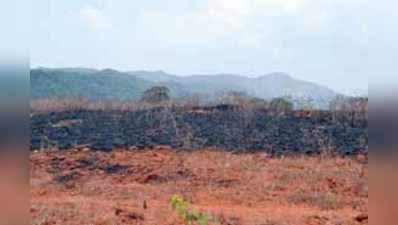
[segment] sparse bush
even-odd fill
[[[302,190],[300,190],[288,197],[288,201],[291,203],[296,204],[306,204],[311,206],[316,207],[322,210],[336,210],[341,208],[342,204],[339,200],[335,194],[331,193],[308,192]]]
[[[31,109],[35,112],[61,111],[67,111],[80,110],[88,108],[90,103],[88,99],[81,97],[54,97],[52,98],[35,100],[31,101],[30,105]]]
[[[292,111],[294,107],[293,108],[293,103],[288,100],[284,98],[273,98],[270,104],[271,109],[276,111],[279,112],[285,112]]]
[[[332,111],[343,111],[348,112],[352,111],[359,112],[367,112],[368,110],[368,98],[366,97],[354,97],[336,96],[330,103],[329,110]]]
[[[220,98],[219,102],[220,104],[224,104],[237,105],[247,110],[251,109],[260,108],[267,108],[269,107],[269,103],[265,100],[260,98],[258,98],[251,96],[244,92],[240,92],[233,91],[229,92],[228,92]]]
[[[211,220],[215,221],[212,216],[208,213],[198,211],[194,209],[191,209],[191,207],[189,203],[181,197],[177,195],[174,195],[170,200],[170,204],[172,208],[176,213],[176,214],[184,220],[186,224],[191,225],[194,223],[200,225],[208,225],[210,220]],[[213,223],[217,224],[217,221]]]
[[[167,87],[161,86],[155,86],[145,91],[143,94],[141,101],[145,102],[156,103],[162,102],[170,100],[170,91]]]

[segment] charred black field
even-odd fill
[[[368,128],[367,111],[307,111],[303,110],[295,111],[278,111],[260,108],[249,108],[225,104],[205,107],[186,107],[178,106],[168,107],[162,106],[133,110],[122,110],[118,109],[106,110],[97,110],[81,109],[52,112],[31,113],[31,149],[36,150],[52,148],[67,149],[84,146],[94,150],[109,151],[115,148],[134,149],[150,148],[159,145],[165,145],[177,149],[193,150],[213,147],[215,148],[238,152],[263,151],[274,154],[299,153],[318,153],[326,151],[346,155],[368,152]]]

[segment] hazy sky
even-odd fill
[[[294,77],[316,82],[346,93],[368,90],[369,77],[377,73],[393,73],[395,66],[393,60],[397,61],[398,16],[395,12],[398,6],[393,0],[387,8],[383,1],[369,0],[84,0],[37,0],[33,5],[31,60],[32,67],[42,66],[57,67],[73,67],[78,66],[100,68],[112,68],[122,70],[160,70],[181,75],[213,73],[234,73],[253,76],[279,71],[287,72]]]

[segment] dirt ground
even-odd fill
[[[247,154],[234,154],[221,151],[205,150],[190,152],[180,152],[162,148],[138,151],[118,150],[109,153],[92,151],[83,148],[78,150],[33,152],[30,156],[30,185],[31,199],[30,214],[34,225],[111,225],[134,224],[161,225],[181,225],[186,223],[170,207],[170,198],[174,195],[182,196],[194,209],[213,215],[209,224],[232,225],[298,225],[305,224],[314,225],[331,224],[335,225],[356,224],[368,224],[368,163],[364,157],[349,158],[318,156],[300,156],[280,158],[273,158],[263,153]]]

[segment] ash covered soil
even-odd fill
[[[279,114],[269,110],[257,109],[250,110],[236,106],[228,105],[222,105],[213,107],[204,107],[191,110],[180,107],[158,107],[142,110],[129,111],[85,110],[78,110],[33,114],[30,119],[31,123],[31,150],[38,150],[50,148],[68,149],[87,144],[91,149],[101,151],[111,151],[115,148],[148,148],[159,145],[166,145],[171,146],[175,149],[194,149],[215,148],[245,152],[265,151],[275,154],[300,153],[319,153],[325,151],[332,151],[344,155],[353,155],[368,152],[368,121],[367,112],[293,111]]]
[[[192,208],[211,213],[221,225],[260,225],[281,224],[285,225],[318,224],[368,224],[368,164],[365,156],[342,157],[338,156],[294,156],[274,158],[263,153],[237,154],[217,150],[179,151],[159,147],[155,150],[131,151],[121,149],[110,152],[93,151],[86,149],[63,151],[48,151],[32,152],[30,156],[30,184],[31,200],[30,213],[32,217],[32,224],[93,225],[140,224],[157,225],[181,225],[185,222],[170,208],[170,198],[174,195],[179,195],[191,203]]]

